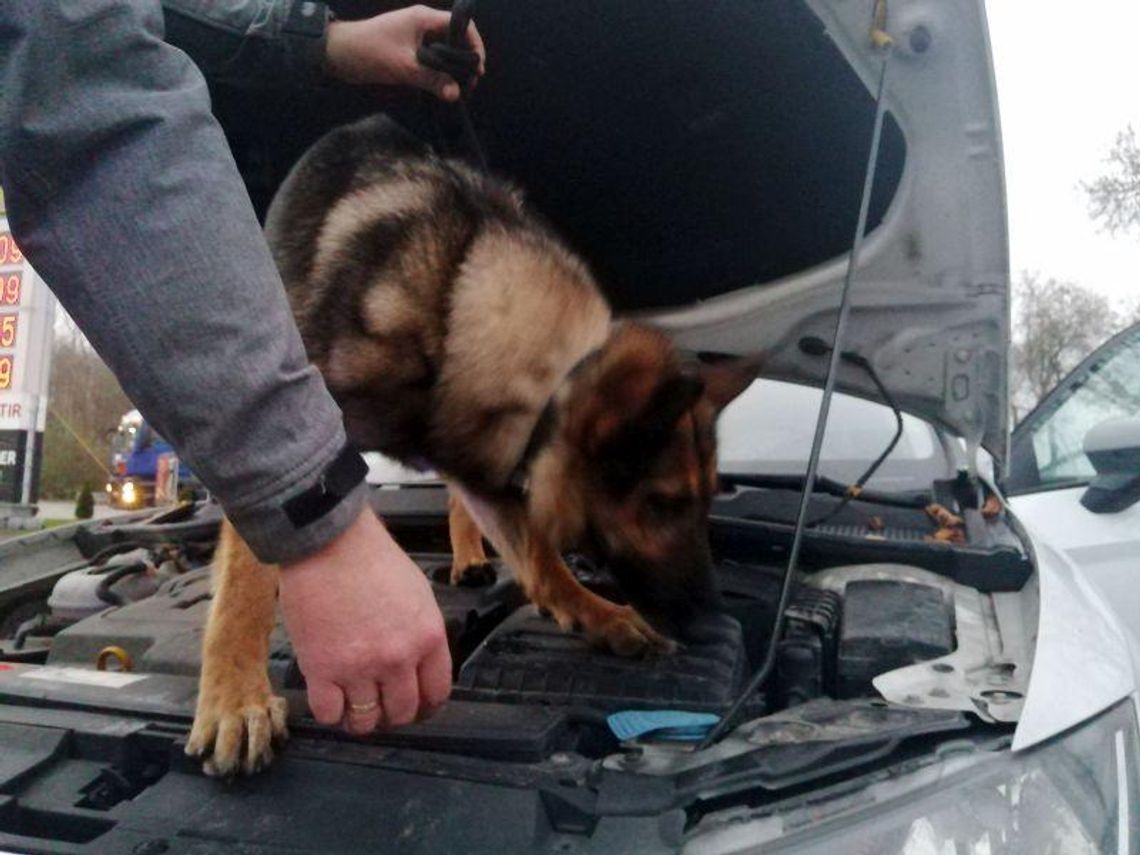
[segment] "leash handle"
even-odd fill
[[[421,43],[416,52],[417,61],[428,68],[448,74],[460,87],[460,97],[455,106],[459,116],[466,147],[475,163],[485,174],[488,170],[487,160],[473,125],[466,101],[470,84],[477,72],[479,64],[479,56],[467,43],[466,34],[472,20],[476,0],[455,0],[452,8],[447,39]]]
[[[455,0],[452,6],[448,41],[451,48],[458,50],[467,50],[466,34],[474,12],[475,0]]]
[[[417,47],[416,58],[421,65],[446,74],[458,84],[462,93],[466,92],[479,67],[479,56],[467,43],[466,34],[473,15],[475,0],[456,0],[452,10],[446,39],[442,38],[424,41]]]

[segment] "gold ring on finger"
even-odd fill
[[[379,705],[378,701],[375,700],[370,702],[362,704],[350,703],[348,705],[350,713],[355,714],[364,714],[369,713],[377,709]]]

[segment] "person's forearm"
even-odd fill
[[[0,182],[6,190],[11,226],[27,256],[119,378],[129,396],[221,502],[241,534],[263,561],[291,561],[322,546],[356,517],[365,498],[362,487],[328,515],[295,530],[282,510],[282,502],[313,483],[345,443],[340,412],[305,355],[277,274],[219,127],[211,116],[203,77],[186,57],[162,41],[162,15],[158,0],[28,0],[7,4],[0,25]]]
[[[328,11],[325,4],[314,0],[161,0],[165,15],[166,40],[187,53],[209,78],[241,85],[290,86],[321,83],[323,79]]]

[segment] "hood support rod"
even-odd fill
[[[891,49],[890,37],[882,32],[883,40],[875,39],[875,45],[884,48],[876,97],[876,108],[871,143],[855,234],[844,279],[823,392],[818,415],[786,570],[782,582],[772,634],[769,638],[763,663],[750,679],[745,688],[697,748],[702,750],[716,743],[732,728],[746,702],[768,679],[774,667],[779,640],[783,632],[785,613],[796,572],[811,499],[814,489],[837,371],[843,350],[842,344],[849,311],[849,294],[864,241],[870,200],[877,164],[883,120],[885,112],[884,95]]]

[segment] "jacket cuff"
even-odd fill
[[[315,0],[230,0],[226,4],[213,0],[163,0],[165,39],[188,54],[208,78],[241,86],[293,87],[325,84],[325,54],[327,46],[327,28],[331,15],[326,3]]]
[[[283,28],[283,35],[287,44],[286,61],[290,68],[292,79],[303,84],[315,85],[327,82],[326,62],[328,21],[332,18],[326,3],[309,0],[294,0]]]
[[[271,564],[286,564],[298,561],[316,553],[343,533],[357,518],[368,503],[368,486],[363,482],[354,488],[328,513],[300,528],[295,528],[280,506],[265,505],[235,515],[227,513],[228,518],[260,561]]]
[[[332,462],[269,499],[246,506],[226,507],[226,515],[250,548],[261,561],[272,564],[286,564],[305,558],[321,549],[341,534],[357,518],[368,501],[368,488],[365,478],[367,467],[359,454],[345,447]]]

